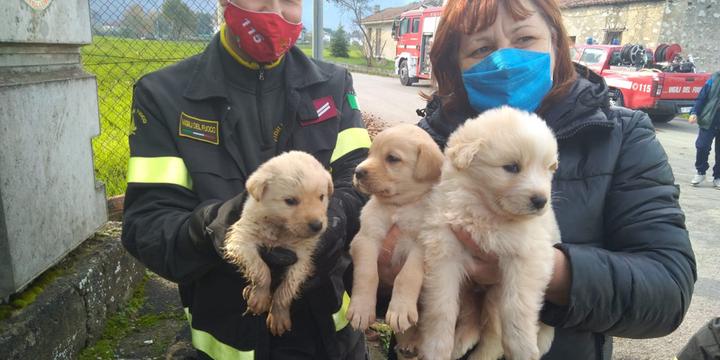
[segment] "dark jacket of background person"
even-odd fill
[[[215,358],[226,358],[240,351],[255,351],[255,359],[277,358],[292,359],[297,357],[274,353],[280,347],[272,345],[277,341],[293,342],[299,359],[342,359],[358,345],[363,355],[361,334],[351,330],[344,318],[333,317],[344,302],[344,275],[351,262],[346,248],[359,227],[359,212],[366,199],[352,188],[352,176],[356,165],[366,157],[369,139],[356,104],[351,75],[340,67],[310,60],[296,47],[284,56],[284,80],[265,84],[265,88],[283,86],[285,96],[272,98],[253,92],[230,91],[226,82],[229,69],[221,64],[229,57],[217,35],[203,53],[143,77],[134,87],[133,114],[136,130],[130,137],[130,161],[122,238],[124,246],[153,272],[179,284],[182,302],[191,317],[194,347]],[[243,193],[245,180],[264,159],[246,159],[247,154],[260,154],[255,144],[245,140],[238,132],[255,132],[260,121],[249,108],[262,110],[267,105],[253,103],[259,99],[272,102],[271,108],[284,108],[286,116],[280,118],[278,127],[267,129],[272,146],[264,157],[293,149],[310,153],[331,170],[335,188],[328,211],[328,229],[320,243],[315,258],[316,272],[292,306],[292,331],[279,338],[271,338],[265,326],[265,316],[243,315],[246,309],[242,294],[246,282],[236,267],[225,262],[218,254],[211,231],[225,204],[238,201],[237,212],[242,210],[242,202],[237,195]],[[241,71],[254,72],[259,87],[273,75],[267,70],[249,68]],[[320,117],[317,104],[331,101],[336,115]],[[200,134],[183,134],[183,120],[196,125]]]
[[[720,128],[720,72],[716,72],[706,83],[701,90],[690,114],[698,116],[698,125],[703,129],[707,130]]]
[[[556,327],[555,339],[551,351],[542,359],[611,359],[612,336],[641,338],[665,336],[679,326],[689,306],[696,276],[696,264],[678,201],[679,194],[666,154],[657,139],[648,116],[642,112],[608,106],[607,86],[601,77],[578,66],[579,76],[570,93],[543,117],[554,131],[559,142],[559,167],[553,182],[553,207],[561,230],[562,244],[556,245],[567,255],[572,276],[569,306],[559,306],[546,302],[540,318],[544,323]],[[446,114],[440,109],[426,115],[420,124],[443,149],[451,132],[471,115]]]

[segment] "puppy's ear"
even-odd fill
[[[266,189],[268,182],[271,178],[271,174],[267,171],[262,171],[264,170],[260,169],[256,171],[250,176],[245,185],[246,189],[251,196],[257,201],[261,201],[263,195]]]
[[[484,142],[480,139],[473,139],[469,141],[461,141],[446,148],[446,155],[456,169],[460,170],[468,169],[475,157],[482,149]]]
[[[419,144],[418,149],[417,160],[413,176],[416,180],[424,182],[431,181],[435,181],[439,179],[441,174],[442,164],[444,159],[443,155],[438,146],[434,143],[426,143],[424,142]]]

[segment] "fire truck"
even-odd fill
[[[443,7],[422,7],[418,9],[404,12],[394,24],[393,35],[397,42],[395,64],[395,71],[399,76],[402,85],[410,86],[422,79],[431,79],[431,72],[430,51],[435,33],[442,14]]]
[[[604,78],[609,88],[610,104],[641,110],[647,113],[654,122],[667,122],[673,119],[679,114],[686,114],[690,112],[699,93],[711,74],[697,72],[691,58],[685,59],[679,44],[662,44],[652,50],[636,44],[624,45],[580,45],[572,47],[570,52],[574,61],[586,66]]]

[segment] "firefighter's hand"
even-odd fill
[[[688,121],[691,124],[696,124],[697,122],[697,115],[693,114],[689,116]]]
[[[498,258],[496,254],[483,251],[472,239],[471,235],[463,230],[459,229],[453,229],[453,232],[458,240],[462,243],[465,249],[470,252],[474,260],[471,264],[468,273],[471,279],[476,285],[483,286],[493,285],[499,283],[501,279],[501,273]]]

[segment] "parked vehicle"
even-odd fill
[[[638,45],[577,45],[570,50],[574,61],[586,66],[604,77],[610,89],[610,100],[612,104],[646,112],[654,122],[668,122],[678,115],[690,112],[701,89],[710,76],[710,73],[695,73],[695,67],[691,60],[682,57],[680,45],[674,44],[662,44],[653,51]]]
[[[395,64],[395,71],[399,76],[402,85],[410,86],[422,79],[431,79],[431,72],[430,51],[436,29],[442,14],[443,7],[428,7],[404,12],[394,24],[393,29],[393,35],[397,41]]]

